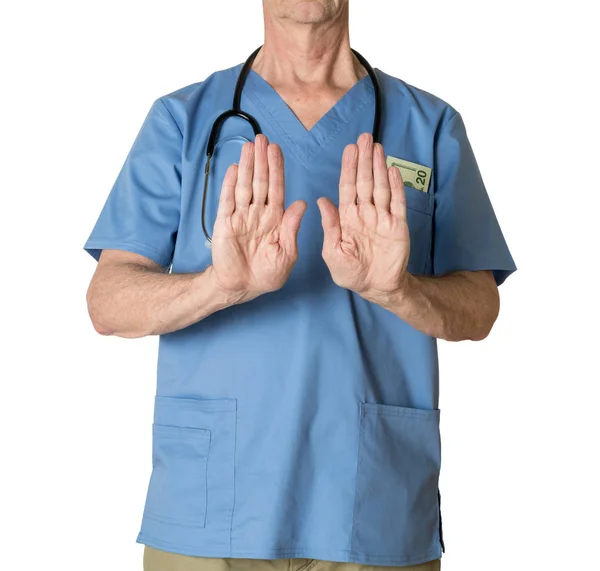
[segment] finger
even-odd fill
[[[321,218],[324,235],[323,252],[329,252],[333,251],[341,240],[341,226],[339,212],[331,200],[325,197],[322,197],[317,200],[317,204],[321,214]]]
[[[264,205],[266,201],[268,193],[269,178],[269,174],[267,152],[268,140],[263,134],[258,134],[255,139],[254,173],[252,186],[253,192],[252,203]]]
[[[233,214],[235,207],[235,191],[238,175],[238,165],[234,163],[227,169],[223,182],[219,202],[217,216],[225,216]]]
[[[285,196],[284,163],[283,155],[280,148],[277,144],[269,144],[267,149],[268,163],[268,172],[269,182],[267,204],[283,209]]]
[[[358,139],[358,146],[359,152],[356,185],[357,183],[357,189],[358,203],[372,202],[373,198],[373,141],[371,133],[362,133]]]
[[[340,207],[350,205],[356,204],[356,180],[358,160],[358,148],[356,144],[350,144],[345,147],[342,158],[342,164],[339,185],[339,201]]]
[[[297,236],[302,218],[307,207],[307,203],[302,200],[297,200],[288,207],[284,213],[281,225],[280,238],[280,242],[285,251],[291,256],[297,256]]]
[[[251,142],[247,142],[243,145],[238,170],[238,179],[235,191],[236,210],[240,210],[247,209],[251,201],[253,192],[252,187],[252,183],[254,167],[254,144]]]
[[[391,197],[391,191],[386,162],[383,146],[379,143],[374,144],[373,172],[374,174],[374,181],[373,200],[375,205],[378,210],[383,210],[389,213]]]
[[[392,215],[401,219],[406,219],[406,200],[403,182],[401,176],[400,171],[397,166],[393,166],[388,169],[388,176],[391,192],[391,199],[390,210]]]

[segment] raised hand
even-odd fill
[[[269,143],[265,135],[256,135],[255,143],[247,142],[242,149],[239,165],[231,165],[224,178],[212,237],[213,279],[219,288],[238,298],[239,302],[248,301],[265,293],[275,291],[284,285],[298,257],[297,234],[307,203],[301,200],[295,201],[284,212],[284,164],[282,152],[278,145]]]
[[[399,170],[395,167],[387,168],[382,144],[374,144],[370,134],[364,133],[358,139],[358,143],[349,145],[344,149],[339,187],[339,210],[328,198],[320,197],[317,202],[321,213],[324,236],[322,255],[336,284],[353,291],[368,299],[384,294],[393,293],[401,288],[410,252],[409,232],[406,219],[406,203],[403,182]]]

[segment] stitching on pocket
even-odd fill
[[[432,419],[436,420],[439,415],[439,409],[426,409],[406,407],[395,405],[390,405],[378,403],[371,403],[363,402],[362,407],[365,414],[373,414],[385,416],[396,416],[414,418]]]
[[[359,553],[381,550],[381,555],[370,555],[387,561],[402,558],[407,561],[418,559],[422,556],[412,552],[410,547],[395,544],[389,528],[382,528],[374,534],[372,523],[381,518],[375,513],[377,508],[398,510],[398,525],[410,529],[406,501],[397,500],[391,504],[368,482],[376,475],[382,483],[394,481],[399,483],[404,478],[410,483],[415,475],[418,479],[406,488],[414,499],[430,488],[433,475],[439,475],[439,453],[436,448],[436,434],[440,411],[436,409],[417,409],[362,401],[358,437],[357,466],[354,493],[351,539],[351,553]],[[428,555],[437,553],[438,540],[437,525],[428,524],[433,508],[432,500],[426,499],[421,505],[428,518],[427,525],[423,524],[416,537],[419,553],[426,549]],[[408,461],[414,460],[413,474],[404,466],[386,467],[390,458],[398,458],[400,454],[405,454]],[[415,430],[424,432],[420,435],[428,440],[422,451],[415,444],[422,441],[413,434]],[[387,428],[388,443],[376,436],[381,434],[381,430],[376,431],[382,422]],[[433,535],[435,531],[436,548],[432,548]],[[381,473],[377,467],[380,461],[383,468]],[[435,497],[435,508],[437,516],[438,505]]]
[[[432,196],[429,191],[426,193],[414,188],[405,186],[406,207],[412,210],[426,215],[430,217],[432,216]]]
[[[205,439],[210,440],[210,431],[206,429],[191,427],[187,427],[171,425],[165,425],[154,423],[153,426],[153,433],[158,435],[161,438],[169,438],[182,439],[189,437],[196,439]]]
[[[362,419],[365,413],[365,403],[360,401],[359,406],[358,426],[357,451],[357,459],[355,475],[354,494],[353,511],[350,542],[350,552],[354,551],[353,547],[354,539],[354,532],[356,524],[355,518],[356,518],[357,491],[357,487],[361,461],[361,449],[363,433]]]
[[[211,439],[211,431],[207,429],[185,427],[173,425],[163,425],[154,423],[152,427],[153,435],[153,449],[152,453],[153,461],[153,471],[148,492],[151,493],[152,480],[158,477],[157,467],[155,461],[155,448],[159,447],[161,441],[180,441],[182,446],[191,446],[195,449],[193,454],[188,452],[186,460],[194,465],[198,462],[198,468],[203,471],[203,489],[197,491],[199,498],[203,497],[198,512],[198,520],[185,517],[177,517],[173,518],[163,514],[157,513],[150,508],[147,499],[144,511],[144,516],[167,523],[183,525],[202,528],[206,526],[208,498],[208,463]],[[172,488],[176,485],[171,481],[164,489]],[[158,490],[154,490],[153,494],[162,493]],[[182,470],[181,466],[174,471],[177,472]],[[165,457],[170,458],[166,452]],[[174,456],[170,456],[172,461]]]
[[[433,225],[433,197],[429,194],[407,186],[405,189],[406,198],[407,220],[410,230],[412,225],[408,219],[413,218],[412,222],[419,229],[420,240],[413,242],[415,236],[411,234],[411,257],[418,252],[423,259],[413,271],[413,272],[424,275],[428,260],[431,254],[432,229]]]

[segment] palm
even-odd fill
[[[368,286],[384,291],[390,290],[398,281],[403,271],[405,254],[409,249],[409,237],[406,223],[393,217],[378,215],[374,208],[352,205],[342,209],[340,213],[340,221],[342,236],[339,248],[333,250],[332,262],[336,269],[336,274],[342,282],[353,285],[353,289],[363,289]]]
[[[255,146],[248,142],[243,148],[239,166],[232,165],[225,176],[214,229],[213,246],[213,265],[218,284],[227,291],[244,292],[248,299],[264,293],[276,290],[283,286],[297,258],[297,233],[307,203],[297,200],[284,211],[284,186],[283,157],[278,145],[269,145],[265,137],[258,135]]]
[[[215,224],[215,232],[213,262],[220,278],[233,289],[241,289],[246,288],[257,291],[271,291],[280,287],[286,275],[280,270],[290,268],[293,263],[292,255],[283,248],[279,241],[282,213],[265,212],[259,224],[259,216],[254,216],[249,220],[240,215],[221,220],[219,224]]]
[[[326,198],[319,199],[325,235],[323,255],[336,284],[360,293],[369,290],[391,292],[397,288],[405,272],[410,250],[410,242],[406,216],[405,199],[401,177],[393,169],[387,170],[382,146],[371,147],[368,136],[361,136],[358,145],[349,145],[344,152],[340,182],[340,200],[339,210]]]

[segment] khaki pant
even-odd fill
[[[195,557],[162,551],[146,545],[144,549],[143,566],[144,571],[384,571],[388,570],[409,571],[441,571],[440,559],[418,565],[398,567],[386,566],[376,566],[353,563],[346,563],[302,558],[266,560],[262,559],[236,558],[219,558]]]

